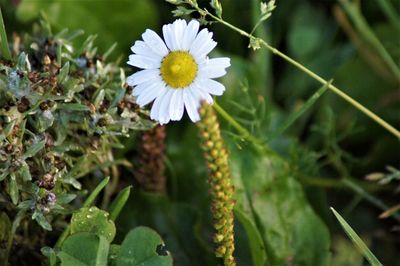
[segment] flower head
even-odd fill
[[[162,124],[182,119],[185,108],[192,122],[200,120],[198,109],[202,100],[212,105],[213,100],[211,95],[222,95],[225,89],[224,85],[212,79],[218,78],[226,74],[225,69],[230,66],[230,59],[225,57],[209,59],[207,55],[214,49],[217,43],[212,38],[213,34],[206,29],[199,30],[199,21],[193,20],[188,23],[184,20],[179,19],[174,22],[163,26],[163,32],[164,42],[154,31],[147,29],[142,35],[143,41],[136,41],[131,49],[134,54],[129,56],[128,64],[143,69],[128,77],[127,82],[129,86],[134,86],[133,95],[137,97],[137,103],[142,107],[154,101],[151,111],[151,118]]]

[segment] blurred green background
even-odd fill
[[[304,115],[284,133],[277,136],[273,134],[291,113],[296,112],[319,87],[318,83],[285,62],[264,50],[253,51],[247,48],[248,40],[220,25],[213,23],[214,39],[220,44],[214,54],[232,57],[232,66],[223,81],[227,88],[226,94],[218,99],[222,106],[257,137],[263,139],[289,163],[304,174],[292,176],[300,183],[311,206],[329,230],[331,240],[325,238],[323,228],[307,231],[306,249],[313,249],[312,245],[320,245],[316,239],[321,238],[322,246],[330,241],[331,265],[363,265],[363,260],[330,213],[329,206],[335,207],[364,239],[385,265],[400,265],[399,253],[400,249],[399,220],[395,218],[379,219],[379,214],[383,212],[382,201],[388,208],[399,203],[399,181],[383,185],[364,180],[367,175],[376,172],[387,173],[386,166],[400,167],[400,142],[378,125],[334,94],[328,92]],[[400,86],[375,50],[368,45],[338,1],[324,0],[277,0],[277,7],[272,16],[255,34],[327,79],[334,79],[335,84],[395,127],[400,128]],[[214,261],[207,236],[212,232],[206,181],[206,171],[199,147],[196,128],[186,117],[185,121],[168,125],[167,154],[169,195],[156,195],[134,190],[131,200],[119,221],[119,232],[126,232],[135,225],[146,224],[160,232],[174,256],[176,265],[213,265]],[[114,42],[119,43],[111,58],[121,60],[121,66],[125,67],[130,47],[148,27],[160,33],[162,25],[173,21],[173,6],[161,0],[53,0],[32,0],[14,1],[0,0],[8,32],[28,31],[41,14],[50,21],[55,32],[64,28],[84,30],[86,35],[96,34],[98,49],[104,53]],[[359,1],[362,15],[395,62],[400,62],[400,32],[379,7],[378,0]],[[240,173],[252,182],[257,183],[256,158],[246,152],[250,147],[240,139],[229,125],[223,122],[224,135],[231,152],[233,169],[241,169]],[[259,15],[259,1],[223,0],[223,18],[233,24],[250,32]],[[242,225],[237,223],[237,253],[239,265],[251,265],[250,251]],[[290,198],[293,191],[278,188],[263,192],[275,196],[267,199],[277,205],[285,202],[299,208]],[[129,157],[135,155],[135,140],[126,140],[126,148],[120,155]],[[399,15],[400,1],[392,0],[393,11]],[[135,181],[127,174],[122,179],[125,185]],[[254,169],[246,171],[246,159]],[[295,222],[303,218],[287,216]],[[199,1],[202,6],[208,6],[208,1]],[[319,265],[315,262],[301,265]],[[134,72],[127,67],[128,73]]]

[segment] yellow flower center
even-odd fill
[[[161,64],[161,75],[164,81],[171,87],[175,89],[181,89],[191,84],[194,80],[196,76],[198,68],[196,63],[193,57],[189,52],[183,51],[174,51],[165,56]]]

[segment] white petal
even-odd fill
[[[166,44],[171,51],[177,50],[177,46],[175,40],[174,33],[173,35],[171,24],[167,24],[169,25],[164,25],[162,29],[163,33],[163,36]]]
[[[216,44],[212,39],[212,35],[214,35],[206,29],[204,29],[200,31],[196,38],[193,42],[191,48],[190,46],[190,51],[195,57],[199,57],[202,53],[203,49],[204,46],[209,47],[213,45],[214,45],[211,49],[210,51],[214,48]]]
[[[159,121],[159,113],[160,107],[164,97],[167,92],[166,90],[164,93],[157,97],[152,106],[150,114],[151,119],[158,121]]]
[[[200,120],[200,116],[198,110],[199,105],[199,101],[192,93],[190,89],[190,88],[183,90],[183,99],[185,106],[185,107],[190,118],[193,122],[196,122]]]
[[[133,54],[129,56],[129,61],[127,62],[128,64],[139,68],[148,69],[152,69],[159,68],[161,64],[161,60],[141,55],[135,54]]]
[[[213,95],[217,95],[218,96],[222,95],[225,90],[225,89],[224,85],[214,80],[210,79],[200,79],[198,82],[202,89],[209,93]]]
[[[198,76],[201,78],[217,78],[225,75],[226,73],[225,68],[229,67],[230,65],[230,59],[225,57],[225,58],[220,57],[222,58],[215,58],[207,60],[206,63],[199,65],[199,72]]]
[[[169,109],[171,120],[175,121],[179,121],[182,117],[184,112],[183,91],[182,89],[181,89],[175,89],[172,95]]]
[[[182,19],[178,19],[173,23],[172,27],[175,38],[175,42],[177,46],[176,48],[179,50],[183,49],[182,48],[183,40],[183,36],[186,30],[187,26],[187,25],[186,21]]]
[[[174,89],[167,88],[167,91],[163,98],[159,111],[159,116],[158,116],[160,124],[165,124],[169,122],[170,120],[170,114],[169,109],[171,102],[171,98],[174,91]]]
[[[135,73],[127,78],[127,84],[131,86],[134,86],[144,82],[156,79],[160,77],[159,75],[160,71],[157,69],[145,69],[147,70],[142,70]]]
[[[162,58],[160,55],[159,55],[155,53],[148,47],[144,41],[136,41],[134,45],[131,47],[131,51],[136,54],[142,55],[156,59],[160,60],[161,62]]]
[[[188,51],[190,48],[198,32],[200,24],[199,23],[197,20],[191,20],[187,26],[183,36],[182,45],[182,47],[181,45],[182,50]]]
[[[217,66],[222,68],[226,68],[230,66],[230,58],[226,57],[219,57],[217,58],[213,58],[208,60],[207,64],[210,65]]]
[[[165,85],[161,82],[155,82],[150,86],[145,89],[139,96],[136,101],[140,106],[141,107],[145,106],[156,98],[164,93],[166,89]]]
[[[133,90],[132,95],[137,97],[138,96],[143,93],[146,89],[156,82],[158,81],[155,79],[152,80],[148,81],[138,84],[140,85],[135,86]]]
[[[147,29],[142,35],[142,37],[148,47],[152,49],[153,51],[154,52],[163,57],[168,53],[168,50],[163,41],[159,36],[158,34],[153,31],[149,29]]]
[[[226,72],[224,68],[210,66],[206,66],[199,69],[198,76],[200,78],[218,78],[223,76],[227,73]]]
[[[205,101],[209,104],[213,104],[213,99],[209,93],[206,89],[200,86],[200,84],[196,83],[195,83],[191,86],[193,87],[192,92],[194,92],[198,95],[200,99]]]
[[[217,43],[218,42],[212,41],[210,42],[206,42],[200,49],[195,52],[194,57],[195,57],[197,62],[199,63],[204,62],[205,59],[208,54],[216,47]]]

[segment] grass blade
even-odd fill
[[[120,192],[112,203],[110,207],[110,219],[114,222],[125,205],[127,200],[128,200],[132,186],[129,186],[125,188]]]
[[[2,12],[0,7],[0,41],[2,52],[3,55],[5,59],[10,60],[12,59],[10,50],[9,48],[7,36],[5,27]]]
[[[335,209],[331,207],[331,209],[333,213],[345,231],[346,233],[355,245],[359,250],[372,266],[378,266],[383,265],[375,256],[369,249],[359,236],[357,234],[344,219],[339,213],[337,213]]]

